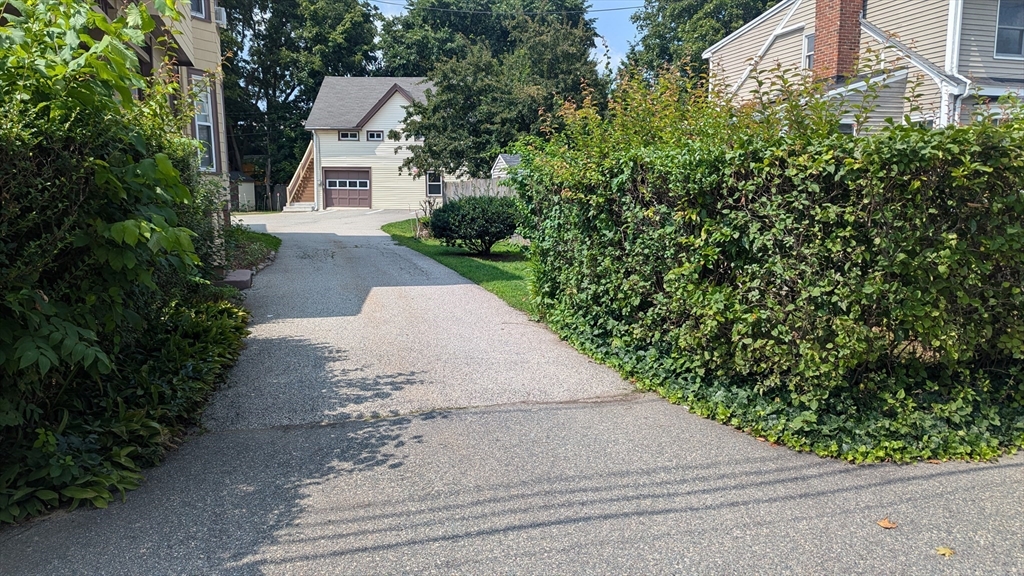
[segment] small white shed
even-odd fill
[[[491,179],[502,179],[508,176],[508,169],[519,164],[521,161],[521,155],[499,154],[492,167],[491,172]]]

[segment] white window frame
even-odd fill
[[[326,188],[331,189],[370,189],[370,184],[369,180],[365,180],[357,179],[353,180],[345,179],[326,179],[325,184]]]
[[[808,52],[808,40],[816,41],[815,33],[811,33],[803,35],[802,50],[802,61],[801,59],[802,68],[806,70],[812,70],[814,63],[813,61],[815,53],[813,49]],[[810,62],[808,62],[808,58],[810,58]]]
[[[428,171],[426,177],[426,196],[431,197],[439,197],[443,196],[443,176],[440,172]],[[436,185],[437,193],[431,193],[431,187]],[[431,182],[434,177],[437,178],[436,182]]]
[[[371,130],[366,132],[366,140],[374,142],[384,142],[384,132],[377,130]]]
[[[215,104],[212,89],[208,81],[202,77],[194,77],[203,83],[198,86],[197,97],[197,108],[193,118],[195,129],[194,138],[209,146],[211,161],[210,166],[202,167],[203,150],[199,150],[200,170],[207,172],[217,172],[216,125],[214,121],[214,108]],[[200,138],[200,126],[208,127],[210,140],[206,142]],[[201,120],[201,116],[206,116],[208,120]],[[202,110],[205,105],[205,114]]]
[[[195,11],[192,7],[194,3],[190,0],[190,7],[192,15],[203,19],[207,19],[207,13],[206,15],[207,7],[207,0],[200,0],[199,2],[202,8],[199,12]]]
[[[338,141],[359,141],[359,131],[344,131],[338,130]]]
[[[998,52],[998,39],[1000,27],[1014,30],[1024,31],[1024,29],[1015,27],[1000,26],[1000,20],[1002,5],[1004,0],[999,0],[997,4],[995,33],[994,37],[993,56],[995,59],[1004,60],[1024,60],[1024,41],[1022,41],[1022,54],[1002,54]]]

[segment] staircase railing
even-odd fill
[[[301,161],[287,188],[287,203],[291,204],[295,194],[300,188],[303,177],[306,173],[309,163],[313,157],[313,141],[311,140]]]

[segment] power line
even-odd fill
[[[595,12],[605,12],[629,10],[633,10],[643,8],[643,6],[635,6],[611,8],[587,10],[565,11],[538,11],[516,12],[498,12],[486,10],[470,10],[417,6],[416,8],[422,10],[428,10],[453,13],[478,14],[505,15],[513,16],[521,14],[524,15],[554,15],[585,14]],[[372,3],[399,6],[409,8],[409,3],[389,2],[385,0],[367,0]]]

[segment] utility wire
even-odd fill
[[[566,11],[538,11],[516,12],[498,12],[486,10],[472,10],[441,8],[436,7],[416,6],[415,8],[422,10],[437,11],[453,13],[506,15],[512,16],[521,14],[524,15],[555,15],[584,14],[596,12],[605,12],[629,10],[633,10],[643,8],[643,6],[635,6],[612,8],[586,10]],[[368,0],[369,2],[377,4],[383,4],[411,8],[408,3],[389,2],[385,0]]]

